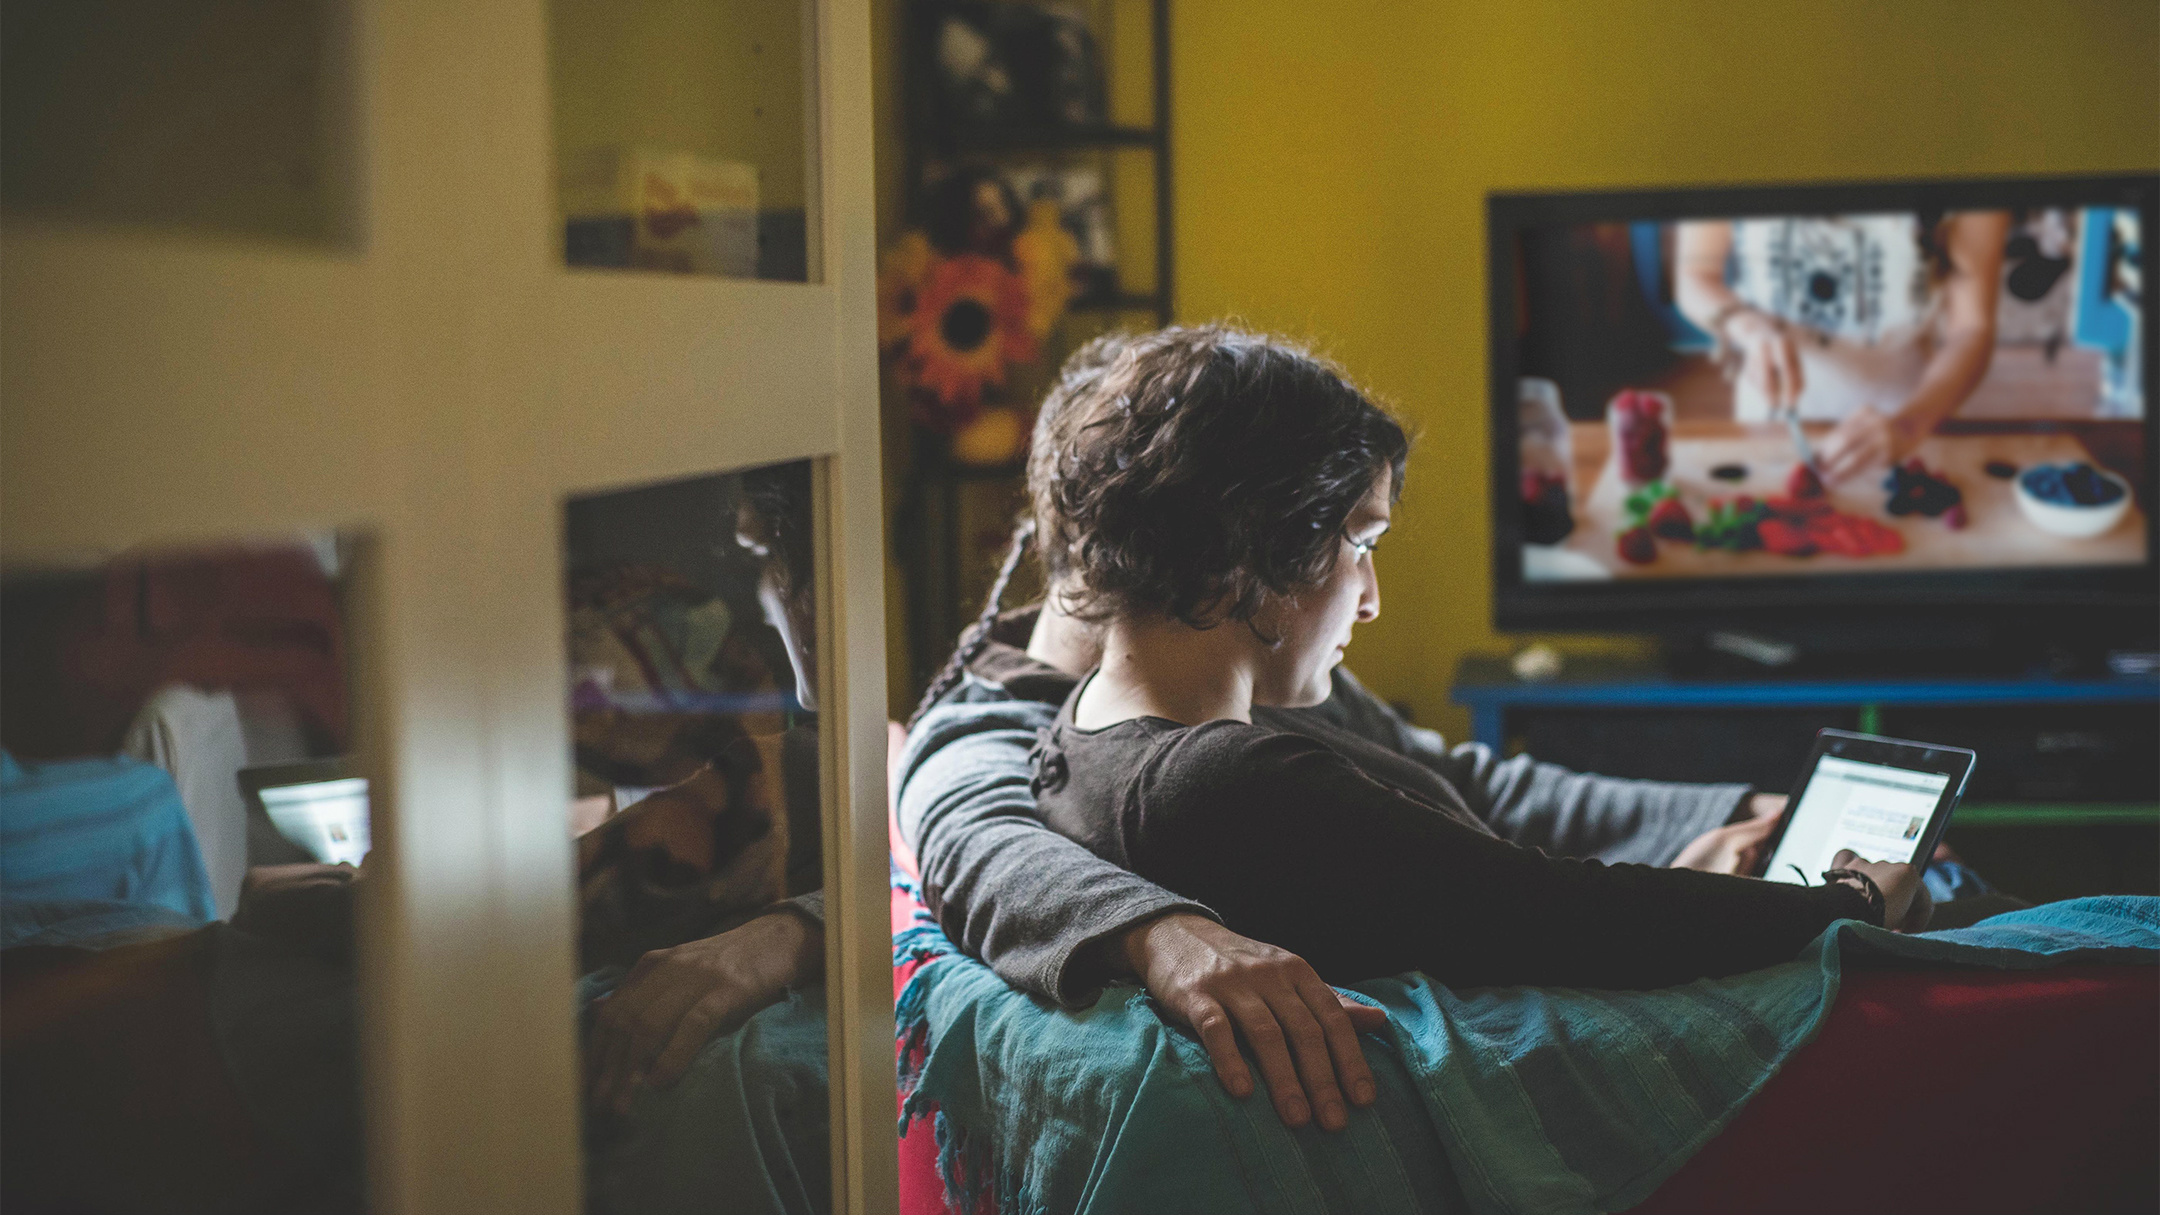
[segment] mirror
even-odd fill
[[[361,1199],[360,1099],[355,1057],[353,902],[364,874],[371,825],[366,776],[351,754],[347,664],[350,570],[365,546],[353,536],[323,535],[137,552],[69,567],[0,571],[0,1033],[0,1206],[10,1210],[359,1211]]]
[[[579,917],[580,1009],[585,1054],[588,1209],[595,1212],[674,1210],[694,1195],[697,1209],[735,1212],[822,1211],[830,1208],[817,652],[817,544],[808,460],[572,499],[565,508],[566,608]]]

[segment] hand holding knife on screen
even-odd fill
[[[1819,476],[1822,470],[1818,457],[1809,442],[1796,410],[1789,410],[1785,414],[1790,434],[1799,462],[1813,471]]]
[[[1720,307],[1709,325],[1711,335],[1721,346],[1721,361],[1737,359],[1739,377],[1752,385],[1769,404],[1773,412],[1796,416],[1798,402],[1806,386],[1798,346],[1790,329],[1776,318],[1733,298]]]

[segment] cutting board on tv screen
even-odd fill
[[[2106,534],[2074,540],[2043,531],[2027,519],[2014,497],[2013,480],[1989,475],[1984,466],[1994,460],[2025,468],[2038,464],[2092,460],[2076,437],[2060,433],[1936,435],[1913,453],[1962,491],[1968,526],[1955,530],[1941,518],[1890,515],[1884,468],[1862,474],[1828,490],[1834,509],[1877,521],[1904,536],[1903,552],[1860,557],[1823,552],[1801,558],[1766,551],[1732,552],[1659,539],[1655,561],[1637,566],[1619,558],[1615,539],[1625,525],[1627,487],[1608,460],[1603,423],[1577,423],[1570,428],[1576,481],[1575,529],[1559,547],[1579,556],[1564,559],[1586,576],[1592,576],[1582,557],[1617,578],[1777,576],[1935,569],[2140,564],[2145,560],[2147,519],[2135,504]],[[1696,521],[1703,520],[1712,499],[1783,497],[1797,456],[1784,426],[1749,426],[1720,422],[1681,422],[1674,429],[1666,478]],[[1727,465],[1745,466],[1744,478],[1719,480],[1710,471]],[[1810,427],[1810,442],[1819,444],[1830,428]]]

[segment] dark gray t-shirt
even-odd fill
[[[1035,793],[1046,822],[1100,857],[1216,910],[1234,932],[1290,949],[1337,985],[1416,969],[1456,986],[1525,983],[1604,987],[1653,987],[1747,970],[1789,958],[1835,919],[1870,916],[1865,898],[1846,886],[1798,887],[1687,871],[1552,857],[1499,839],[1442,781],[1396,754],[1337,730],[1326,737],[1226,719],[1190,725],[1149,716],[1084,730],[1073,722],[1074,694],[1036,749]]]
[[[1020,648],[1034,624],[1033,611],[1009,613],[966,676],[912,729],[897,779],[900,829],[919,859],[926,901],[949,937],[1023,991],[1076,1008],[1092,1002],[1108,975],[1091,946],[1153,916],[1179,910],[1216,917],[1211,908],[1116,866],[1047,827],[1032,793],[1030,751],[1077,680],[1029,657]],[[1410,725],[1338,667],[1330,700],[1314,709],[1259,710],[1255,719],[1290,728],[1301,722],[1350,732],[1427,768],[1501,838],[1559,855],[1662,865],[1691,839],[1732,819],[1749,790],[1742,785],[1688,785],[1599,777],[1517,756],[1504,759],[1478,743],[1448,747],[1436,733]]]

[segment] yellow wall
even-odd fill
[[[2147,0],[1896,0],[1477,0],[1457,3],[1281,0],[1173,0],[1177,312],[1186,321],[1228,316],[1315,342],[1403,411],[1422,432],[1396,534],[1382,550],[1385,612],[1351,650],[1351,666],[1387,698],[1409,703],[1419,721],[1462,736],[1468,717],[1447,701],[1447,684],[1461,654],[1513,645],[1490,630],[1485,427],[1483,200],[1487,191],[2015,173],[2150,171],[2160,164],[2160,7]],[[877,33],[880,239],[896,230],[901,192],[895,0],[872,0]],[[900,570],[889,570],[894,701],[907,699]],[[1623,648],[1621,640],[1572,638],[1567,648]]]
[[[759,204],[766,209],[804,206],[806,155],[803,98],[803,18],[798,5],[766,0],[550,0],[554,132],[558,153],[573,154],[597,147],[641,146],[751,164],[759,169]]]
[[[1830,0],[1527,0],[1384,4],[1337,0],[1174,0],[1177,311],[1184,320],[1228,316],[1315,341],[1422,428],[1395,534],[1382,549],[1384,613],[1350,651],[1350,665],[1383,696],[1410,703],[1419,721],[1462,736],[1468,719],[1446,699],[1452,668],[1463,652],[1508,647],[1490,628],[1482,198],[1491,189],[1584,188],[1910,176],[2151,170],[2160,163],[2160,7],[2147,0],[2050,3]]]

